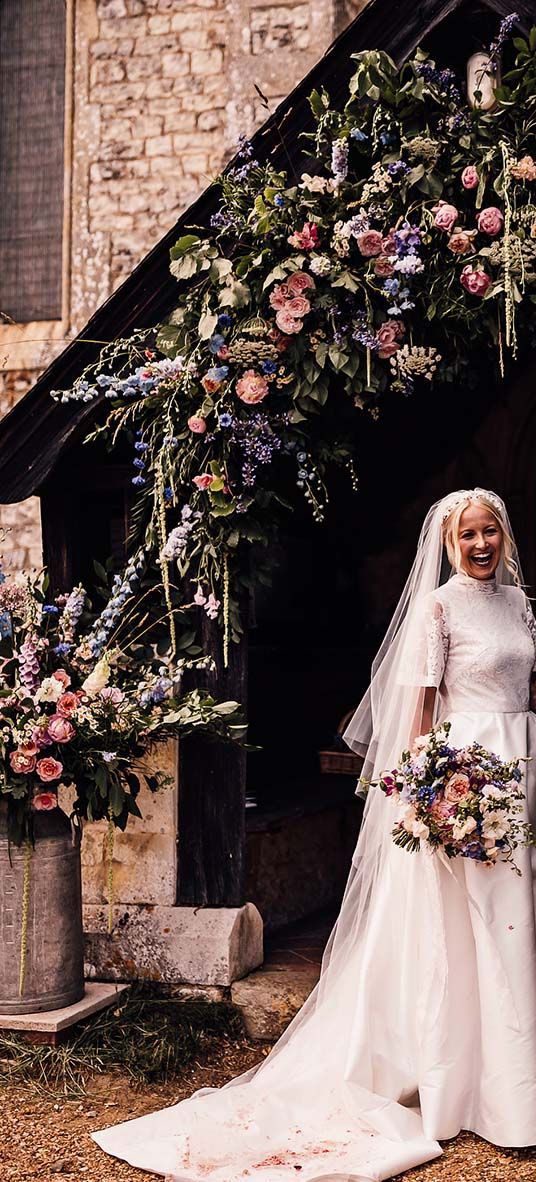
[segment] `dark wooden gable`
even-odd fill
[[[99,351],[95,341],[104,341],[127,335],[136,327],[153,325],[165,318],[177,300],[177,283],[169,274],[169,250],[179,233],[189,227],[206,227],[218,204],[217,188],[210,186],[184,214],[120,287],[96,312],[79,336],[56,359],[31,390],[0,423],[0,503],[12,503],[40,491],[62,454],[83,437],[89,426],[102,412],[99,404],[56,404],[50,397],[50,389],[68,387]],[[484,42],[488,25],[493,32],[498,20],[512,11],[512,0],[423,0],[421,4],[408,5],[405,0],[373,0],[335,41],[323,57],[252,138],[257,159],[271,159],[277,167],[288,167],[290,159],[297,174],[311,167],[311,161],[304,156],[300,133],[313,127],[307,97],[313,88],[327,87],[334,104],[343,102],[354,66],[350,54],[373,46],[387,51],[400,62],[426,39],[437,42],[438,56],[449,61],[463,50],[462,59],[471,50],[474,37]],[[527,28],[536,18],[536,0],[518,0],[514,6],[520,17],[520,26]]]

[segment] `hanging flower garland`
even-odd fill
[[[225,664],[231,639],[240,637],[239,588],[263,576],[262,564],[251,570],[251,545],[267,543],[276,528],[290,476],[320,522],[327,498],[326,476],[332,465],[347,467],[354,488],[355,408],[378,415],[383,398],[411,394],[415,388],[462,379],[487,354],[503,374],[507,356],[530,341],[536,290],[536,118],[533,100],[536,78],[536,29],[527,41],[515,38],[516,62],[497,88],[494,110],[471,109],[452,70],[440,69],[421,51],[399,69],[385,52],[359,52],[344,109],[333,109],[326,91],[308,96],[316,127],[306,135],[312,170],[296,178],[253,159],[251,144],[242,140],[238,164],[220,177],[221,208],[211,219],[211,235],[184,234],[172,249],[171,271],[179,282],[176,310],[155,337],[114,343],[71,389],[55,398],[90,400],[102,394],[113,404],[105,424],[93,433],[114,442],[121,431],[133,442],[138,534],[145,537],[144,555],[155,554],[171,621],[185,575],[192,582],[194,603],[223,626]],[[490,53],[492,72],[517,19],[515,14],[503,21]],[[106,619],[95,630],[106,647]],[[173,623],[172,655],[180,642]]]

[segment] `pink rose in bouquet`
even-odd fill
[[[460,281],[463,287],[471,294],[483,297],[489,288],[491,281],[490,277],[483,269],[473,269],[469,264],[461,270]]]
[[[376,338],[379,343],[378,356],[383,359],[393,356],[399,350],[404,331],[404,326],[402,321],[395,319],[382,323],[376,332]]]
[[[253,369],[247,369],[236,384],[236,393],[240,400],[247,404],[255,404],[263,400],[267,395],[269,391],[268,385],[264,377],[259,373]],[[278,312],[278,317],[282,314]],[[295,318],[290,317],[291,321]]]
[[[434,221],[435,227],[446,232],[451,232],[458,218],[458,210],[452,205],[442,200],[440,200],[433,208],[432,212],[435,214]]]
[[[270,306],[275,310],[279,310],[285,307],[288,301],[292,296],[292,292],[289,284],[285,283],[280,284],[276,284],[270,294],[269,299]]]
[[[48,733],[54,742],[63,743],[69,742],[75,735],[75,729],[70,721],[65,717],[60,714],[55,714],[49,719],[47,727]]]
[[[296,317],[302,317],[311,311],[311,306],[309,300],[302,296],[295,296],[290,299],[286,305],[286,310]]]
[[[467,231],[457,228],[450,236],[447,243],[447,248],[452,252],[456,254],[462,254],[470,252],[474,249],[472,239],[477,231]]]
[[[394,265],[387,256],[382,254],[374,260],[374,272],[376,276],[383,278],[390,278],[394,273]]]
[[[41,759],[37,761],[36,770],[40,779],[46,782],[59,778],[63,770],[63,766],[61,762],[50,756]]]
[[[198,415],[192,415],[187,419],[187,424],[192,433],[197,434],[203,434],[206,432],[207,426],[205,419]]]
[[[37,811],[51,811],[57,807],[58,803],[56,794],[53,792],[39,792],[34,795],[32,802],[33,808]]]
[[[474,165],[468,165],[463,170],[461,176],[461,181],[464,188],[470,190],[477,187],[479,182],[479,175],[477,169]]]
[[[56,712],[66,717],[67,717],[77,709],[79,705],[79,697],[77,693],[70,691],[66,691],[58,700],[56,704]]]
[[[384,239],[382,235],[379,231],[372,229],[368,229],[357,235],[356,240],[358,248],[363,257],[368,258],[378,256],[382,253]]]
[[[276,313],[276,323],[279,329],[286,334],[298,333],[303,327],[303,321],[294,315],[285,308],[283,308]]]
[[[34,771],[36,766],[36,754],[27,754],[21,749],[17,749],[9,754],[9,758],[12,769],[16,774],[28,774]]]
[[[446,785],[444,794],[445,800],[451,803],[457,803],[461,800],[466,797],[471,788],[470,780],[464,773],[455,773],[448,781]]]
[[[292,274],[287,281],[287,285],[289,292],[293,295],[301,295],[303,291],[309,288],[314,288],[315,284],[311,275],[301,271],[297,271]]]
[[[501,210],[493,206],[482,209],[477,218],[477,225],[479,230],[489,236],[497,236],[502,230],[504,223],[504,216]]]

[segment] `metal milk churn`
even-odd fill
[[[69,819],[59,808],[34,814],[35,845],[30,858],[29,904],[26,963],[22,997],[19,991],[25,848],[8,842],[5,805],[0,805],[0,1014],[17,1014],[53,1010],[73,1004],[81,999],[84,993],[80,849],[79,831],[73,831]]]

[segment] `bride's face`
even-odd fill
[[[502,531],[495,517],[483,503],[473,502],[462,513],[459,524],[458,539],[461,556],[461,569],[466,573],[478,579],[489,579],[493,576],[501,557],[503,541]]]

